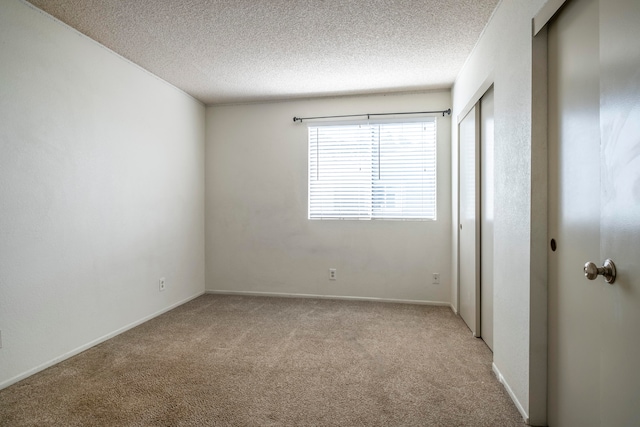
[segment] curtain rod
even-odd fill
[[[451,110],[450,108],[446,110],[431,111],[413,112],[382,113],[373,113],[363,114],[343,115],[327,116],[309,117],[294,117],[293,120],[294,122],[313,119],[324,119],[335,118],[358,117],[367,117],[368,120],[372,116],[402,115],[419,114],[425,114],[442,113],[443,117],[446,115],[451,115]]]

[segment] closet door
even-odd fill
[[[493,157],[494,145],[494,91],[493,86],[482,96],[480,103],[480,213],[480,246],[481,250],[480,257],[481,261],[480,276],[480,305],[481,309],[480,336],[493,352],[493,231],[494,213],[493,209],[494,179]]]
[[[554,249],[549,250],[549,396],[549,426],[640,426],[640,372],[638,368],[640,317],[640,167],[640,48],[640,2],[633,0],[571,0],[549,26],[549,91],[549,238],[555,241]]]
[[[459,284],[460,314],[474,335],[479,337],[480,315],[479,299],[480,271],[480,260],[479,237],[480,229],[478,225],[479,211],[479,154],[478,150],[479,142],[479,108],[475,105],[459,124],[459,222]]]

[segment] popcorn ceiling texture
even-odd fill
[[[215,104],[305,97],[433,89],[450,87],[489,19],[499,0],[451,0],[446,2],[431,0],[165,0],[119,1],[115,0],[30,0],[32,4],[207,104]]]

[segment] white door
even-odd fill
[[[592,261],[601,263],[605,258],[613,259],[617,267],[617,280],[612,286],[597,280],[600,287],[601,337],[600,366],[601,426],[640,426],[640,0],[600,0],[600,73],[601,187],[600,258]]]
[[[549,26],[549,235],[550,241],[549,262],[549,360],[548,420],[550,426],[640,426],[640,183],[640,46],[640,2],[632,0],[571,0]],[[606,258],[613,259],[617,267],[617,278],[613,284],[607,284],[601,276],[591,282],[584,277],[583,266],[588,260],[601,265]]]
[[[598,0],[577,0],[569,3],[549,28],[548,37],[549,106],[548,110],[549,176],[549,240],[554,239],[556,250],[549,250],[548,267],[549,288],[548,373],[548,421],[550,426],[598,426],[599,384],[599,336],[598,301],[601,284],[585,280],[582,268],[586,261],[600,258],[600,203],[599,199],[600,177],[599,153],[600,149],[599,94]]]
[[[471,110],[459,124],[459,222],[459,285],[460,314],[474,335],[478,337],[480,320],[479,293],[479,231],[478,223],[479,211],[479,204],[476,197],[479,193],[478,143],[479,139],[478,125],[478,108],[474,106]]]
[[[493,350],[493,217],[493,187],[494,183],[493,174],[494,124],[494,91],[493,86],[483,95],[480,101],[480,195],[480,256],[481,263],[480,274],[480,335],[490,349]]]

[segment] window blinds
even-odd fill
[[[436,118],[427,118],[416,122],[310,126],[308,130],[309,154],[309,219],[436,219]]]

